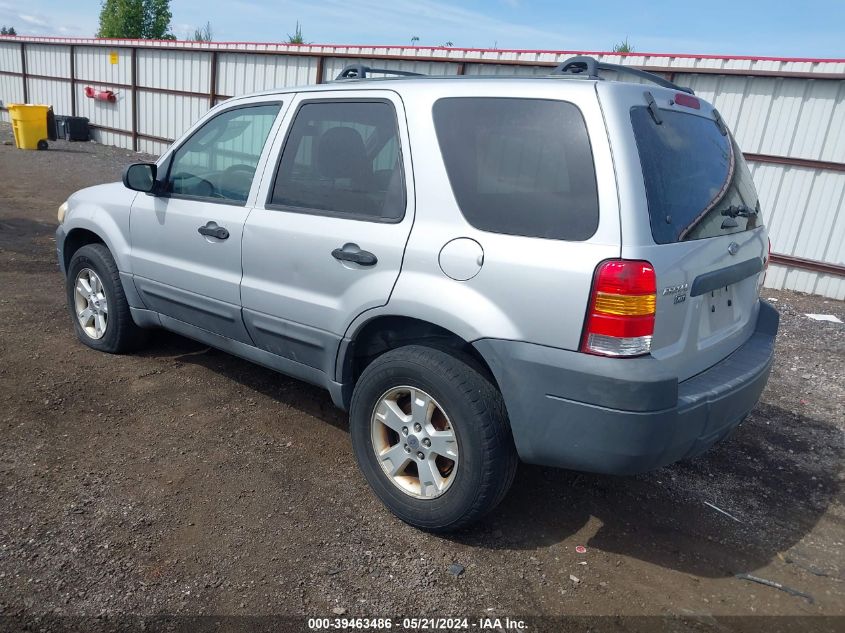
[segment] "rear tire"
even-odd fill
[[[71,258],[67,273],[66,286],[68,304],[75,331],[80,341],[91,348],[108,353],[123,353],[138,349],[146,340],[146,332],[134,323],[125,295],[116,264],[107,247],[102,244],[88,244],[77,250]]]
[[[433,532],[447,532],[463,527],[487,514],[501,502],[512,483],[518,462],[503,400],[497,388],[467,361],[440,349],[413,345],[386,352],[366,367],[355,387],[350,410],[351,439],[358,464],[376,495],[400,519],[416,527]],[[424,476],[430,467],[438,470]]]

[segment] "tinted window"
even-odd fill
[[[243,203],[247,199],[259,158],[281,105],[273,104],[234,109],[221,113],[200,128],[175,152],[168,175],[168,189],[170,193]]]
[[[382,102],[327,102],[305,104],[297,112],[281,157],[270,203],[292,209],[382,221],[395,221],[403,218],[405,206],[404,182],[396,117],[393,105]]]
[[[594,234],[598,226],[599,210],[593,158],[583,117],[577,107],[567,102],[546,100],[491,98],[446,98],[436,102],[433,113],[438,140],[453,192],[463,215],[471,225],[481,230],[517,235],[570,240],[585,240]]]
[[[646,107],[634,107],[630,113],[643,172],[653,237],[656,243],[667,243],[718,236],[753,229],[759,220],[754,217],[725,217],[721,212],[732,206],[745,206],[751,209],[759,209],[757,194],[749,171],[742,154],[729,134],[723,135],[713,119],[680,112],[660,110],[661,124],[657,125]]]

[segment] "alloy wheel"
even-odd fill
[[[459,450],[456,434],[449,418],[441,406],[431,395],[416,387],[401,386],[393,388],[382,395],[375,406],[371,421],[371,431],[372,445],[379,464],[392,483],[405,493],[413,497],[423,499],[433,499],[445,493],[453,483],[457,473]]]
[[[96,272],[88,268],[84,268],[76,276],[74,291],[74,308],[79,323],[86,335],[93,339],[100,339],[105,335],[108,325],[108,301],[103,284]]]

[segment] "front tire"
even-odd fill
[[[123,353],[136,349],[145,341],[145,332],[133,322],[116,264],[107,247],[102,244],[90,244],[82,247],[73,254],[68,267],[66,282],[67,299],[75,331],[79,340],[91,348],[108,353]]]
[[[355,387],[350,410],[350,431],[356,459],[368,482],[382,502],[399,518],[416,527],[435,532],[456,530],[482,517],[498,505],[507,492],[513,480],[518,462],[502,397],[496,387],[473,366],[474,362],[438,349],[414,345],[388,351],[366,367]]]

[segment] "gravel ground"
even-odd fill
[[[803,313],[832,313],[845,321],[845,303],[795,293],[766,291],[782,313],[776,364],[760,405],[733,437],[701,457],[637,477],[617,478],[522,466],[512,491],[497,511],[480,525],[446,538],[421,533],[397,521],[371,495],[353,460],[345,418],[325,392],[176,336],[158,332],[148,350],[128,357],[97,353],[76,342],[65,306],[63,280],[54,265],[55,208],[75,189],[115,179],[136,154],[100,145],[56,142],[48,152],[25,152],[0,144],[0,590],[0,624],[10,630],[52,630],[85,615],[106,628],[129,616],[284,615],[302,627],[305,616],[481,616],[637,615],[687,617],[767,615],[845,615],[845,517],[842,500],[845,399],[845,325],[810,321]],[[807,594],[806,598],[734,577],[747,572]],[[842,630],[845,620],[813,620]],[[12,137],[6,124],[0,126],[0,143]],[[465,567],[458,577],[447,571],[452,562]]]

